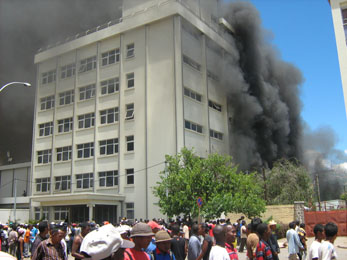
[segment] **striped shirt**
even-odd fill
[[[68,260],[68,258],[66,254],[65,253],[65,248],[62,242],[55,246],[52,243],[51,238],[48,239],[43,241],[42,241],[37,248],[32,258],[32,260]]]
[[[225,247],[228,253],[231,260],[238,260],[238,258],[237,249],[227,243],[225,243]]]
[[[271,260],[273,259],[271,249],[269,245],[263,240],[260,240],[257,246],[256,251],[256,260]]]

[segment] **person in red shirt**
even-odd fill
[[[148,246],[152,239],[153,233],[151,228],[148,224],[144,223],[137,223],[133,228],[131,232],[131,236],[130,236],[135,244],[135,247],[130,249],[130,248],[126,249],[124,255],[124,260],[151,260],[151,257],[144,251]]]
[[[236,239],[236,228],[234,225],[230,225],[230,224],[226,226],[226,240],[225,247],[228,253],[231,260],[238,260],[238,257],[237,250],[238,249],[234,248],[234,243]]]
[[[267,224],[265,223],[260,223],[257,228],[257,232],[259,236],[259,243],[257,244],[256,253],[256,260],[273,260],[272,252],[270,247],[267,241],[269,240],[271,234],[271,230]]]

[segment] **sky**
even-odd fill
[[[329,126],[334,130],[337,136],[338,140],[336,144],[336,149],[347,151],[347,124],[344,100],[333,25],[332,21],[331,10],[328,0],[249,0],[259,11],[263,27],[266,31],[266,38],[278,51],[283,60],[290,62],[300,69],[304,77],[304,81],[301,87],[301,100],[303,104],[302,113],[303,120],[308,124],[312,131],[315,131],[321,127]],[[225,0],[226,3],[232,0]]]

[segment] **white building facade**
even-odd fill
[[[335,33],[340,69],[341,76],[345,103],[346,112],[347,114],[347,0],[330,0],[330,3],[332,11],[332,15]]]
[[[87,220],[118,222],[121,217],[149,219],[162,216],[157,205],[157,199],[153,194],[153,188],[159,180],[159,172],[165,169],[165,154],[174,155],[179,153],[182,147],[192,147],[199,156],[206,157],[211,153],[229,154],[229,137],[227,96],[218,77],[218,65],[232,49],[224,27],[218,23],[220,0],[182,1],[175,0],[127,1],[123,3],[123,16],[120,22],[52,48],[42,51],[35,56],[37,67],[37,85],[32,160],[33,185],[31,199],[35,218],[44,217],[53,221],[68,219],[76,223]]]

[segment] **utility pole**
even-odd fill
[[[319,180],[318,173],[316,173],[316,180],[317,194],[318,203],[319,207],[319,211],[321,211],[321,204],[320,195]]]

